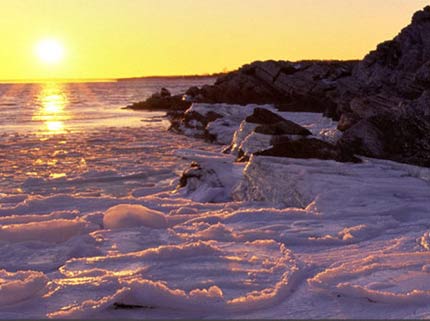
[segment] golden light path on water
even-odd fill
[[[37,102],[38,108],[35,112],[32,118],[33,121],[39,121],[43,122],[42,132],[46,134],[57,134],[66,132],[66,127],[65,122],[73,117],[67,109],[68,103],[69,103],[66,91],[63,84],[59,83],[47,83],[42,85],[40,92],[37,97]]]

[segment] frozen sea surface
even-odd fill
[[[0,175],[0,318],[229,318],[430,318],[430,278],[430,189],[427,170],[386,161],[367,159],[361,164],[341,164],[329,161],[252,157],[248,164],[233,163],[233,156],[220,153],[223,147],[165,131],[167,125],[158,114],[149,114],[136,126],[107,126],[55,132],[26,131],[4,132],[0,137],[2,169]],[[211,174],[195,182],[193,191],[177,188],[180,175],[194,159]]]

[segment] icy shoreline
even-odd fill
[[[156,123],[141,130],[122,128],[84,134],[57,135],[43,138],[30,135],[2,136],[4,167],[1,177],[0,208],[0,318],[81,318],[85,317],[176,318],[429,318],[430,314],[427,304],[429,295],[430,245],[428,216],[430,212],[428,169],[386,161],[367,159],[361,164],[339,163],[333,161],[252,156],[248,163],[234,163],[234,155],[220,153],[225,147],[168,132]],[[314,135],[327,132],[331,125],[315,114],[299,113],[294,120],[309,127]],[[191,178],[185,188],[177,188],[181,172],[187,169],[191,161],[199,163],[203,172]],[[24,150],[31,147],[22,157],[10,150]],[[27,178],[34,171],[39,178]],[[234,130],[221,131],[232,135]]]

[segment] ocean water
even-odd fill
[[[148,98],[152,93],[157,92],[163,87],[168,88],[172,94],[182,93],[191,86],[198,86],[214,82],[214,78],[195,79],[148,79],[129,81],[107,82],[58,83],[58,82],[34,84],[0,84],[0,134],[15,132],[22,133],[54,134],[93,130],[103,127],[137,127],[142,126],[141,120],[149,116],[159,116],[163,113],[138,113],[128,110],[120,109],[126,105]]]
[[[213,82],[213,77],[196,80],[157,79],[111,82],[22,84],[0,84],[0,159],[2,163],[0,174],[0,192],[5,194],[27,192],[34,195],[66,192],[111,193],[118,195],[127,194],[133,187],[151,184],[151,179],[161,180],[149,175],[142,174],[146,165],[154,161],[165,167],[162,171],[170,173],[177,171],[174,160],[169,168],[169,157],[180,144],[167,130],[169,123],[164,117],[165,112],[153,112],[125,110],[124,107],[134,102],[143,100],[164,87],[170,90],[172,94],[182,93],[191,86],[199,86]],[[88,182],[80,176],[92,177]],[[79,180],[81,184],[73,184],[73,180]],[[116,180],[118,184],[110,184]]]

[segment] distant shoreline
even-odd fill
[[[139,80],[152,79],[150,80],[159,79],[170,79],[174,80],[187,79],[196,79],[213,78],[225,75],[227,72],[225,73],[218,73],[203,75],[181,75],[161,76],[149,76],[135,77],[121,78],[117,78],[116,81],[132,81]]]
[[[210,78],[215,78],[226,74],[228,73],[213,73],[215,74],[199,75],[185,75],[151,76],[132,77],[120,78],[110,78],[102,79],[104,78],[96,79],[92,78],[88,79],[40,79],[18,80],[0,80],[0,84],[33,84],[54,82],[63,83],[86,83],[90,82],[94,83],[101,82],[123,82],[127,81],[152,80],[158,80],[156,79],[165,80],[179,80],[183,79],[186,80],[190,80]]]

